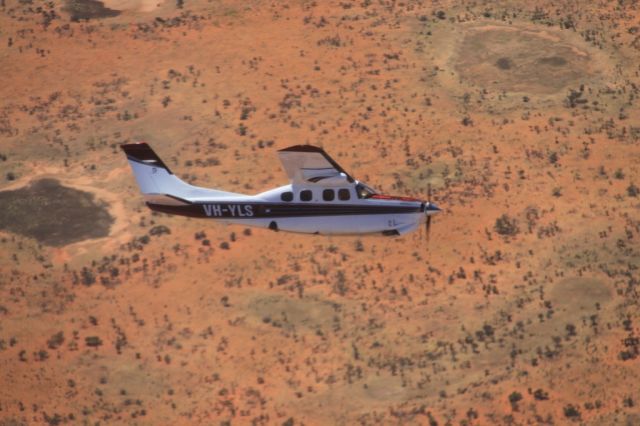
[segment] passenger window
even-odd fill
[[[327,189],[323,190],[323,200],[326,201],[333,201],[335,198],[335,193],[333,189]]]
[[[304,190],[300,192],[300,200],[303,201],[311,201],[313,197],[312,192],[311,190]]]
[[[344,201],[349,200],[350,198],[350,191],[347,189],[342,188],[344,189],[339,189],[338,194],[338,196],[339,200]]]
[[[281,200],[287,202],[291,202],[293,199],[293,192],[288,191],[281,194]]]

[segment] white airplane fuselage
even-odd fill
[[[267,228],[283,231],[317,234],[346,234],[379,233],[402,234],[414,230],[425,218],[422,202],[418,200],[391,198],[357,198],[354,184],[333,188],[317,188],[303,187],[297,188],[293,185],[287,185],[253,196],[211,197],[194,198],[182,201],[177,199],[154,196],[147,197],[147,205],[153,210],[167,213],[214,219],[221,222]],[[328,201],[322,200],[322,193],[327,190],[340,191],[349,191],[350,199]],[[301,191],[311,191],[313,198],[309,201],[300,201]],[[293,197],[292,202],[281,201],[284,193],[291,193]]]
[[[342,173],[314,182],[286,185],[255,195],[246,195],[192,186],[178,179],[146,144],[131,144],[123,146],[149,209],[156,211],[171,214],[210,219],[227,223],[266,228],[276,231],[283,231],[314,234],[358,234],[381,233],[387,235],[401,235],[414,230],[430,216],[440,211],[434,204],[407,197],[394,197],[376,194],[370,188]]]

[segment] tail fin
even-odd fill
[[[200,198],[223,197],[235,197],[244,195],[239,194],[203,188],[190,185],[176,177],[161,159],[151,148],[148,144],[144,143],[125,144],[120,146],[126,155],[140,189],[147,199],[157,199],[157,196],[162,196],[166,195],[176,198],[189,201],[196,201]]]

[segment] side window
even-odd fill
[[[281,200],[287,202],[289,202],[293,200],[293,193],[289,191],[288,191],[281,194]]]
[[[333,189],[327,189],[323,190],[323,200],[326,201],[333,201],[335,198],[335,193]]]
[[[343,189],[339,189],[338,194],[338,196],[339,200],[344,201],[349,200],[350,198],[350,191],[347,189],[341,188]]]
[[[303,201],[311,201],[313,197],[312,191],[310,190],[304,190],[300,192],[300,200]]]

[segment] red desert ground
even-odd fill
[[[366,424],[495,425],[547,424],[640,425],[640,168],[640,5],[634,1],[298,1],[108,0],[0,0],[0,425],[57,424],[185,424],[342,425]],[[419,232],[400,237],[299,235],[154,213],[147,209],[119,144],[147,141],[179,177],[195,185],[253,194],[288,183],[276,150],[299,144],[321,146],[351,174],[383,193],[426,198],[428,186],[442,212],[434,218],[429,241]]]

